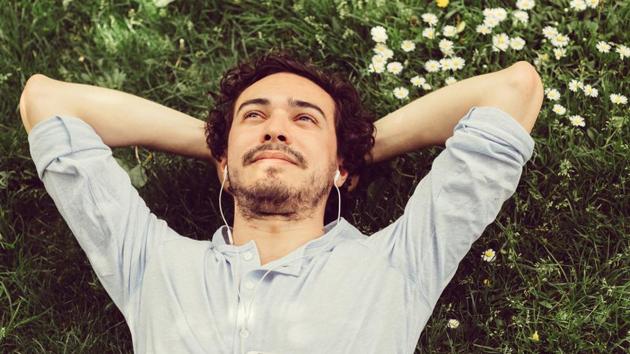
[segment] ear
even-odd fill
[[[338,162],[339,170],[341,175],[337,182],[337,186],[340,187],[347,181],[348,183],[347,192],[351,192],[357,187],[359,180],[359,175],[354,175],[350,176],[348,171],[342,167],[343,165],[343,158],[338,158]]]
[[[344,168],[343,167],[343,158],[338,158],[337,161],[337,165],[340,173],[340,177],[339,178],[336,182],[337,187],[341,187],[344,184],[348,177],[348,171]]]
[[[227,166],[227,159],[223,156],[221,159],[217,161],[216,166],[217,175],[220,184],[223,183],[224,170]],[[229,180],[226,180],[225,185],[227,191],[227,187],[229,184]]]

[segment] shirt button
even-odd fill
[[[249,331],[246,329],[244,328],[240,330],[240,336],[244,338],[249,336]]]
[[[248,251],[242,254],[243,258],[247,261],[251,260],[253,256],[251,252]]]
[[[250,290],[252,290],[254,287],[254,283],[250,281],[248,281],[245,283],[245,287]]]

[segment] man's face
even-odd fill
[[[329,94],[309,79],[290,73],[276,73],[268,76],[256,82],[244,90],[236,101],[233,113],[233,120],[228,139],[227,160],[229,189],[235,198],[236,204],[246,218],[276,215],[289,219],[295,219],[311,214],[316,206],[324,203],[332,185],[334,173],[343,160],[336,158],[337,148],[334,120],[335,102]],[[283,160],[286,156],[291,162]],[[280,153],[284,156],[273,156]]]

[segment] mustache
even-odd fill
[[[243,159],[244,165],[253,163],[254,156],[260,152],[269,150],[278,151],[286,154],[290,156],[297,162],[298,166],[302,166],[305,165],[305,160],[303,156],[298,152],[293,150],[287,146],[282,144],[274,143],[270,143],[261,145],[251,150],[244,155]]]

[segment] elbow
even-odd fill
[[[542,100],[544,93],[543,84],[541,78],[536,69],[533,65],[526,61],[519,61],[508,68],[510,71],[510,84],[524,94],[532,98],[533,99],[538,98]]]
[[[32,95],[43,85],[41,84],[50,78],[42,74],[35,74],[30,76],[25,85],[23,90],[21,94],[20,101],[29,99],[27,98]]]
[[[33,98],[39,95],[44,82],[50,79],[44,75],[40,74],[35,74],[30,76],[25,85],[20,97],[19,106],[20,115],[24,126],[28,134],[33,126]]]
[[[521,97],[521,105],[519,117],[520,122],[525,128],[530,133],[537,119],[543,103],[544,95],[544,90],[542,80],[535,67],[527,61],[519,61],[508,68],[509,76],[509,86],[518,93],[518,96]]]

